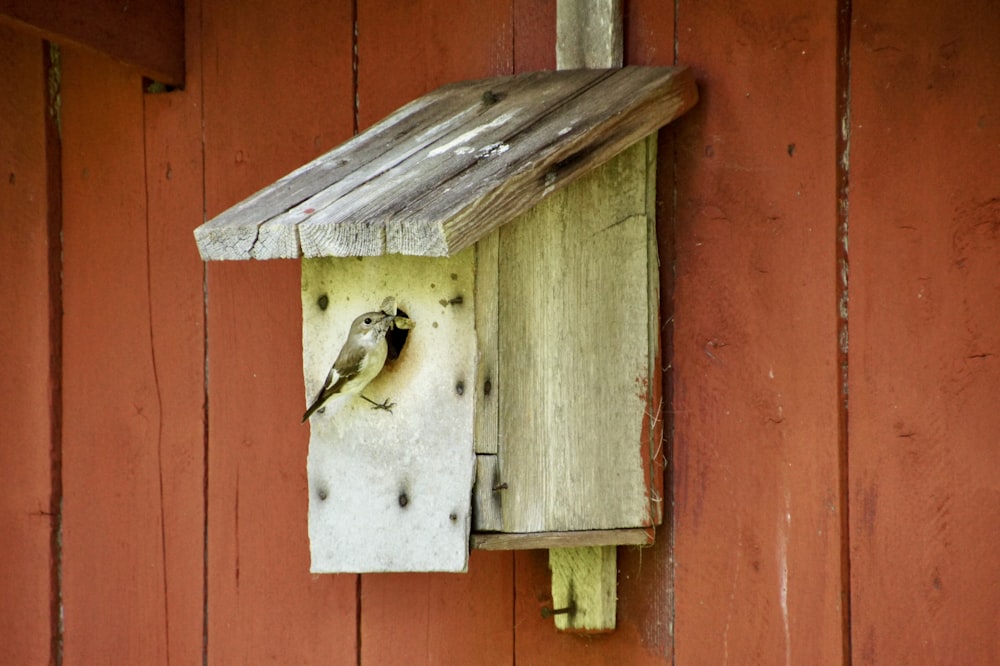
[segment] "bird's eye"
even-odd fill
[[[372,319],[370,317],[366,317],[364,320],[364,324],[369,325],[372,323]]]

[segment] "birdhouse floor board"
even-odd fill
[[[392,412],[377,410],[359,397],[334,398],[309,419],[311,431],[308,461],[310,547],[313,573],[401,571],[464,571],[467,565],[471,491],[474,471],[472,391],[464,389],[475,381],[474,299],[473,286],[474,249],[444,260],[413,257],[328,258],[303,261],[302,280],[304,370],[307,401],[315,397],[346,338],[352,319],[375,309],[390,294],[415,323],[401,351],[362,392],[372,400],[395,402]]]
[[[655,532],[654,528],[632,528],[630,529],[594,530],[524,533],[475,532],[471,535],[470,544],[473,549],[482,550],[525,550],[623,545],[638,546],[648,546],[654,543]]]
[[[696,102],[697,92],[692,73],[687,68],[627,67],[622,69],[543,72],[447,85],[409,104],[362,134],[268,186],[194,231],[203,259],[232,259],[375,255],[396,253],[429,256],[451,255],[463,250],[565,185],[683,113]]]

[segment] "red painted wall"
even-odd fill
[[[946,11],[899,2],[626,2],[626,62],[692,65],[702,86],[699,106],[661,134],[658,202],[669,419],[669,516],[652,549],[620,549],[618,629],[608,636],[559,635],[539,611],[551,601],[545,552],[473,553],[468,574],[310,576],[308,572],[305,428],[298,424],[302,403],[299,266],[292,261],[202,264],[191,236],[193,227],[419,95],[449,81],[554,67],[554,3],[532,0],[456,4],[439,0],[332,3],[187,1],[186,87],[166,94],[144,94],[142,76],[108,58],[67,48],[62,52],[61,140],[47,115],[45,50],[39,39],[0,29],[0,332],[0,534],[0,663],[427,663],[442,664],[991,663],[1000,661],[1000,558],[992,542],[1000,530],[1000,424],[994,404],[1000,392],[1000,155],[999,14],[984,0]]]
[[[57,151],[49,150],[47,137],[45,52],[40,41],[0,27],[0,184],[0,399],[0,573],[0,662],[45,664],[52,650],[55,584],[52,540],[56,522],[58,488],[52,483],[59,452],[51,447],[57,418],[52,405],[59,398],[53,370],[58,363],[58,341],[51,304],[59,295],[51,270],[58,261],[58,249],[50,232],[58,218],[58,203],[50,201],[49,190],[58,192]]]

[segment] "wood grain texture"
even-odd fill
[[[503,526],[501,504],[501,497],[504,489],[501,485],[499,478],[499,460],[496,454],[476,454],[476,463],[475,478],[472,495],[472,514],[473,520],[472,527],[473,531],[492,532],[501,531]]]
[[[5,600],[0,606],[0,661],[12,664],[42,664],[54,662],[54,560],[51,546],[58,516],[53,515],[53,455],[58,449],[53,439],[53,400],[58,397],[51,382],[59,351],[51,348],[53,328],[59,324],[50,317],[51,302],[60,296],[52,291],[50,283],[50,260],[58,254],[50,246],[50,188],[58,188],[59,180],[50,178],[48,160],[52,158],[46,140],[46,77],[41,40],[0,27],[0,218],[0,311],[6,314],[0,320],[0,398],[4,406],[0,414],[0,530],[4,536],[0,548],[0,596]]]
[[[140,75],[97,55],[68,49],[63,51],[64,283],[64,397],[62,575],[65,612],[64,658],[70,662],[166,663],[171,642],[168,619],[172,585],[185,585],[185,580],[168,580],[166,569],[168,511],[166,473],[172,442],[165,438],[167,376],[159,376],[163,358],[152,316],[159,306],[152,302],[143,136],[143,102]],[[190,529],[203,530],[203,522],[195,513]],[[186,584],[199,587],[198,572]]]
[[[362,577],[361,594],[364,607],[361,632],[360,664],[481,664],[485,666],[508,666],[511,662],[510,622],[513,611],[513,563],[510,553],[472,553],[467,574],[367,574]]]
[[[677,663],[842,663],[840,488],[839,466],[836,261],[835,134],[837,130],[835,72],[837,18],[833,3],[770,2],[765,5],[699,2],[679,5],[676,30],[678,59],[696,68],[705,97],[679,127],[677,148],[676,277],[674,312],[673,446],[675,593],[675,659]]]
[[[549,549],[549,566],[552,576],[552,607],[542,613],[552,616],[557,629],[564,631],[592,632],[596,633],[613,631],[616,624],[617,578],[617,546],[560,547]]]
[[[300,268],[298,262],[210,265],[207,269],[208,390],[211,413],[208,445],[207,662],[212,663],[252,663],[269,659],[285,663],[357,663],[357,601],[355,576],[310,576],[307,531],[308,495],[306,469],[308,430],[299,423],[302,411]],[[204,116],[206,212],[212,216],[350,136],[352,124],[351,67],[352,22],[348,6],[340,3],[266,2],[240,6],[212,1],[202,8],[204,71]]]
[[[949,8],[891,3],[855,2],[851,52],[849,365],[852,631],[854,664],[1000,662],[1000,594],[996,585],[1000,572],[996,537],[1000,532],[1000,411],[996,410],[1000,386],[1000,166],[1000,96],[996,65],[1000,57],[997,6],[988,2],[972,2]]]
[[[204,259],[230,259],[333,256],[357,256],[398,253],[429,256],[453,255],[677,116],[696,102],[696,91],[689,71],[666,68],[627,68],[623,70],[578,70],[556,73],[531,73],[516,77],[454,84],[408,105],[360,136],[282,179],[197,230],[196,237]]]
[[[398,358],[389,360],[363,392],[370,400],[394,402],[393,411],[377,410],[361,398],[333,399],[309,419],[310,438],[308,459],[311,571],[315,573],[433,571],[460,572],[467,567],[474,470],[473,418],[476,363],[474,276],[475,248],[450,258],[434,258],[399,256],[302,260],[303,364],[306,388],[303,408],[318,392],[347,337],[352,320],[375,309],[389,295],[414,323]]]
[[[557,36],[556,49],[556,68],[560,70],[584,68],[596,69],[621,67],[623,63],[623,0],[598,0],[584,3],[573,0],[557,0],[556,25]]]
[[[546,0],[513,0],[513,56],[515,73],[543,70],[552,70],[556,68],[556,57],[554,45],[556,34],[556,20],[557,3]]]
[[[654,543],[655,528],[635,528],[629,529],[569,531],[557,532],[507,533],[502,532],[473,534],[471,540],[472,548],[483,550],[523,550],[618,545],[648,546]]]
[[[201,70],[193,66],[188,73],[185,89],[163,94],[143,95],[147,247],[150,334],[153,341],[161,411],[160,434],[164,446],[161,460],[165,577],[167,582],[166,619],[168,628],[167,653],[169,661],[195,663],[204,658],[205,560],[206,414],[204,266],[190,241],[192,228],[204,215]],[[186,17],[189,32],[196,34],[201,19],[193,2]],[[187,61],[200,64],[200,39],[187,43]]]
[[[653,384],[654,392],[658,385],[662,393],[652,399],[652,405],[663,405],[652,415],[660,424],[659,451],[654,451],[651,460],[661,462],[661,466],[653,465],[651,471],[655,482],[658,471],[662,488],[663,525],[656,530],[655,541],[649,548],[618,548],[618,584],[617,631],[634,632],[635,640],[648,653],[666,664],[673,663],[674,618],[673,499],[672,470],[664,469],[666,461],[670,461],[673,410],[672,393],[670,389],[673,348],[675,257],[675,181],[676,155],[674,138],[690,120],[682,117],[658,132],[655,205],[659,282],[659,357],[657,361],[661,382]],[[632,0],[625,6],[625,62],[629,64],[661,66],[673,64],[675,5],[654,0]]]
[[[553,608],[551,576],[548,566],[549,554],[543,550],[515,552],[515,602],[516,640],[514,663],[602,665],[625,664],[640,666],[662,665],[667,663],[661,644],[651,640],[646,630],[634,615],[627,616],[620,612],[615,632],[582,636],[573,633],[561,632],[556,629],[553,618],[544,618],[541,612],[543,608]],[[645,567],[623,569],[620,574],[620,585],[634,582],[637,575],[639,584],[633,591],[648,587],[654,580]],[[627,602],[621,598],[617,605],[623,610]],[[619,562],[627,549],[619,548]],[[635,549],[640,554],[649,553],[648,549]],[[632,601],[642,601],[641,595]]]
[[[185,72],[184,15],[184,0],[167,0],[155,2],[127,3],[104,2],[80,3],[69,0],[47,0],[41,3],[30,0],[0,0],[0,22],[31,33],[58,44],[90,49],[136,68],[138,72],[152,79],[173,85],[183,85]]]
[[[511,621],[513,604],[513,559],[510,553],[471,553],[468,574],[363,575],[360,583],[361,663],[461,663],[511,664],[515,630]],[[358,3],[358,82],[359,126],[363,129],[392,110],[450,81],[510,74],[513,46],[511,2],[503,1],[456,3],[445,0],[422,0],[402,3],[388,0]]]
[[[500,375],[503,379],[500,409],[500,479],[509,486],[502,499],[505,532],[601,529],[647,526],[654,522],[642,443],[647,440],[648,385],[652,372],[649,351],[649,321],[657,315],[649,310],[647,267],[652,220],[647,216],[647,178],[653,178],[646,159],[651,144],[642,141],[500,231]]]
[[[475,332],[477,340],[477,379],[474,396],[476,400],[474,434],[476,453],[497,454],[499,431],[499,398],[502,387],[498,348],[500,326],[498,293],[499,285],[499,229],[483,237],[475,246],[476,259],[475,274]]]
[[[510,75],[513,69],[514,40],[511,2],[494,0],[472,3],[455,3],[444,0],[418,0],[402,3],[391,0],[367,0],[357,4],[358,37],[357,108],[358,130],[364,130],[405,104],[451,82]]]

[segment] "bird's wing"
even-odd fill
[[[359,347],[352,352],[343,349],[332,367],[323,386],[305,413],[302,420],[304,422],[332,396],[342,392],[345,385],[360,374],[364,367],[366,358],[365,350]]]

